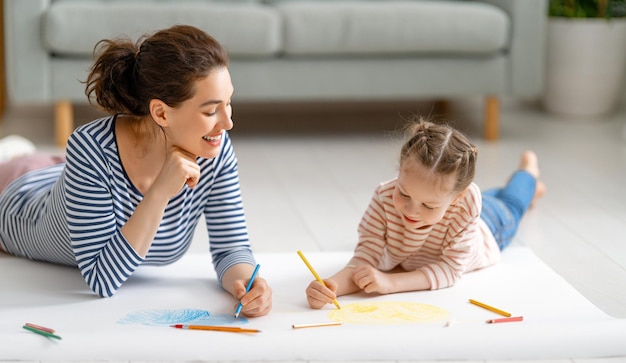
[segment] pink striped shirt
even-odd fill
[[[480,216],[482,197],[478,186],[472,182],[463,198],[456,204],[451,205],[438,223],[427,228],[419,229],[407,229],[403,223],[401,214],[394,208],[392,197],[397,180],[395,179],[381,184],[377,187],[370,203],[362,218],[358,228],[359,240],[353,257],[347,265],[369,264],[383,271],[389,271],[399,266],[407,271],[421,270],[430,282],[432,290],[452,286],[464,273],[492,265],[499,260],[500,252],[494,237]]]

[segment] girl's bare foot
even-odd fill
[[[532,201],[529,207],[533,207],[537,201],[539,199],[545,195],[546,191],[546,186],[543,182],[539,180],[540,172],[538,164],[538,159],[536,154],[532,151],[528,150],[523,153],[521,157],[520,162],[519,168],[528,172],[535,177],[536,181],[536,188],[534,196]]]
[[[540,173],[538,165],[538,159],[535,153],[530,150],[526,150],[522,155],[520,161],[519,168],[528,172],[536,178],[534,179],[539,179]]]

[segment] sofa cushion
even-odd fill
[[[282,49],[282,23],[278,13],[267,6],[240,1],[234,4],[208,1],[182,1],[178,2],[136,1],[95,2],[55,1],[43,15],[42,22],[44,45],[50,53],[65,56],[91,56],[97,41],[122,36],[128,36],[133,40],[147,32],[151,32],[177,24],[186,24],[196,26],[206,31],[213,36],[227,48],[231,56],[273,56]]]
[[[416,53],[473,54],[482,55],[496,53],[506,50],[510,31],[510,20],[504,11],[488,4],[463,1],[442,2],[438,1],[339,1],[333,2],[301,1],[279,1],[274,4],[284,17],[285,27],[285,53],[289,55],[323,55],[334,54],[338,55],[379,54],[407,54]]]

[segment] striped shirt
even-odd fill
[[[499,260],[500,252],[494,237],[480,216],[482,199],[480,191],[476,184],[472,183],[462,199],[448,208],[443,217],[438,223],[427,228],[417,229],[407,229],[403,222],[402,216],[394,207],[392,197],[398,179],[394,179],[378,186],[367,209],[364,214],[358,227],[359,239],[354,255],[348,264],[350,266],[369,264],[382,271],[387,271],[400,267],[407,271],[420,270],[425,274],[433,290],[452,286],[464,273],[491,265]]]
[[[209,247],[214,267],[220,281],[228,268],[237,263],[255,264],[249,241],[239,184],[237,161],[228,134],[224,132],[223,145],[219,155],[212,159],[196,158],[201,171],[199,183],[192,190],[186,185],[170,200],[149,251],[144,258],[137,254],[120,231],[143,197],[129,179],[122,166],[118,152],[115,135],[115,116],[93,121],[76,129],[69,139],[66,150],[68,162],[25,174],[10,184],[0,196],[0,242],[5,252],[35,260],[77,266],[91,290],[104,298],[112,296],[140,265],[165,265],[176,261],[188,250],[201,215],[205,217],[210,243]]]

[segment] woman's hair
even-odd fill
[[[459,131],[447,125],[433,123],[422,118],[416,118],[407,128],[407,134],[408,138],[401,148],[400,165],[407,159],[414,160],[430,170],[437,175],[446,176],[454,174],[457,180],[451,192],[459,192],[468,187],[474,179],[477,156],[477,148]]]
[[[95,62],[86,81],[86,94],[90,103],[96,103],[107,112],[115,114],[120,113],[137,116],[149,115],[149,104],[152,99],[160,99],[172,108],[193,97],[195,90],[195,81],[208,76],[213,69],[228,66],[228,53],[215,39],[198,28],[184,25],[178,25],[157,32],[150,36],[144,35],[134,43],[128,38],[106,39],[99,41],[94,48]]]

